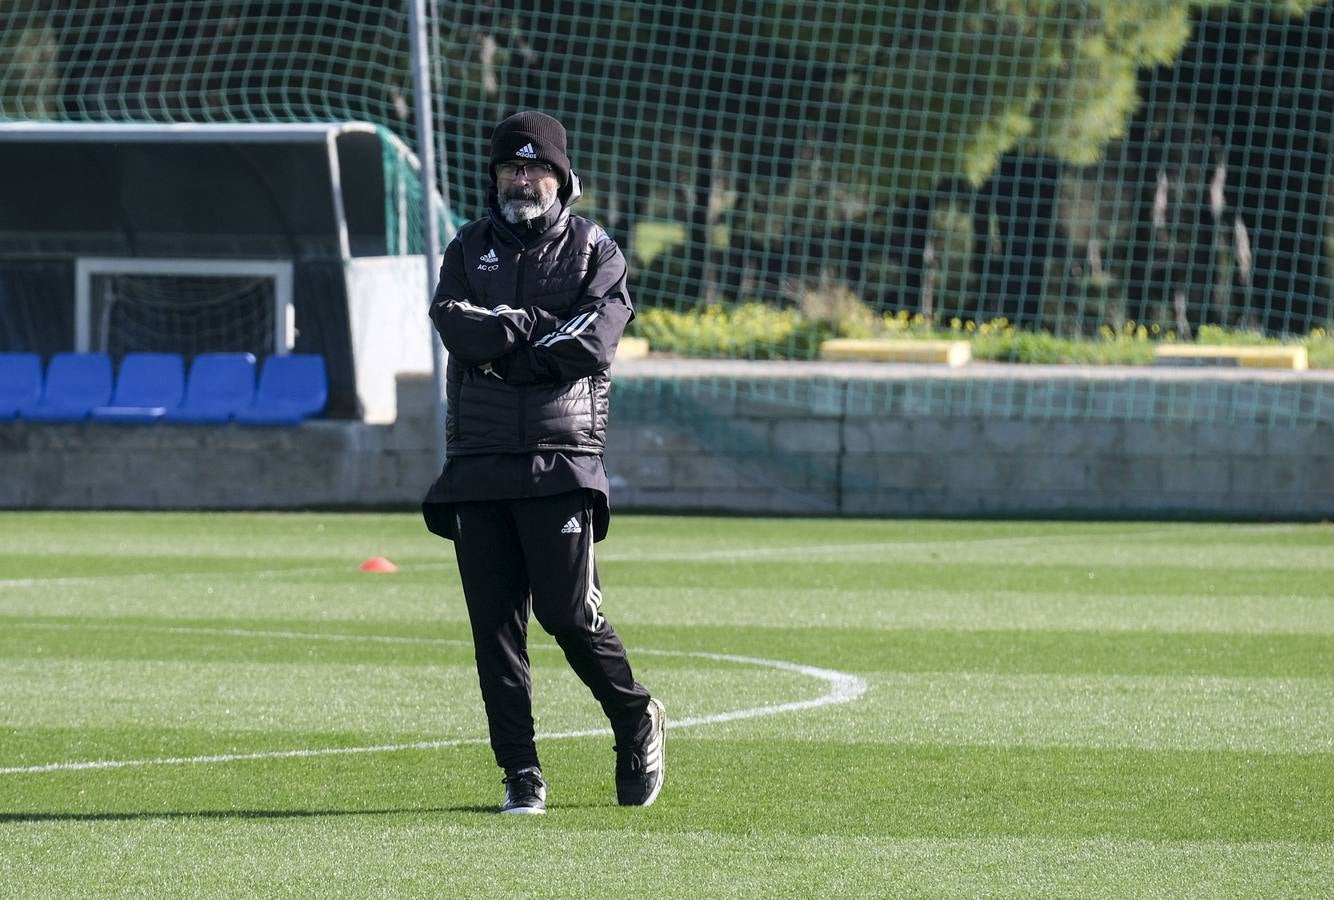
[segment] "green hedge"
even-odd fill
[[[815,359],[822,341],[832,337],[874,337],[969,340],[975,360],[1020,363],[1118,365],[1151,365],[1157,344],[1179,342],[1174,333],[1130,322],[1118,330],[1105,326],[1097,338],[1071,338],[1017,329],[1003,318],[980,323],[955,319],[943,324],[904,312],[877,316],[859,311],[837,320],[810,315],[797,308],[778,309],[758,302],[732,305],[713,305],[682,311],[655,307],[640,312],[628,332],[648,340],[652,351],[689,357],[759,359]],[[1305,338],[1281,340],[1246,331],[1204,325],[1194,343],[1213,345],[1306,345],[1312,368],[1334,368],[1334,335],[1318,328]]]

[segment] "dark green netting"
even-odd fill
[[[487,137],[494,122],[518,108],[540,108],[561,117],[571,131],[571,156],[587,187],[583,210],[605,223],[631,260],[640,334],[677,353],[740,358],[810,358],[830,335],[975,339],[983,359],[1032,361],[1051,351],[1025,335],[1075,341],[1062,357],[1144,363],[1158,341],[1305,341],[1316,365],[1333,365],[1334,229],[1329,216],[1334,99],[1331,6],[1317,0],[974,0],[950,2],[607,2],[463,4],[426,3],[440,178],[456,218],[476,217],[485,206]],[[408,4],[345,0],[12,0],[0,10],[0,119],[84,122],[250,122],[369,121],[416,149]],[[419,190],[406,160],[385,143],[386,245],[390,252],[420,252]],[[701,308],[722,319],[727,341],[710,336]]]

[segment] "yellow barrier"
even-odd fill
[[[1155,349],[1155,365],[1210,365],[1304,370],[1308,368],[1308,354],[1305,346],[1222,346],[1194,345],[1162,345]]]
[[[933,363],[961,366],[971,361],[971,347],[967,341],[868,339],[839,338],[827,340],[821,344],[820,355],[821,360],[840,361],[867,361]]]
[[[616,359],[638,359],[646,357],[649,352],[649,343],[647,339],[639,337],[623,336],[618,345],[616,353]]]

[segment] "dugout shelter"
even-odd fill
[[[391,131],[365,123],[226,124],[83,124],[0,121],[0,350],[37,352],[44,357],[71,350],[108,352],[115,361],[128,352],[159,351],[192,356],[212,351],[250,351],[261,361],[268,356],[310,352],[324,357],[329,379],[328,416],[383,422],[395,419],[395,376],[402,371],[431,371],[431,340],[426,308],[417,158]]]

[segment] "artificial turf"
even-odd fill
[[[668,777],[661,799],[648,810],[614,805],[611,741],[594,703],[534,622],[532,644],[538,725],[541,742],[550,813],[515,821],[494,814],[501,787],[485,739],[462,599],[448,544],[427,535],[413,515],[0,513],[0,895],[608,896],[1328,896],[1334,893],[1334,529],[1328,525],[808,520],[619,516],[598,552],[608,615],[629,648],[636,674],[669,708]],[[401,567],[394,575],[362,574],[357,563],[382,554]]]

